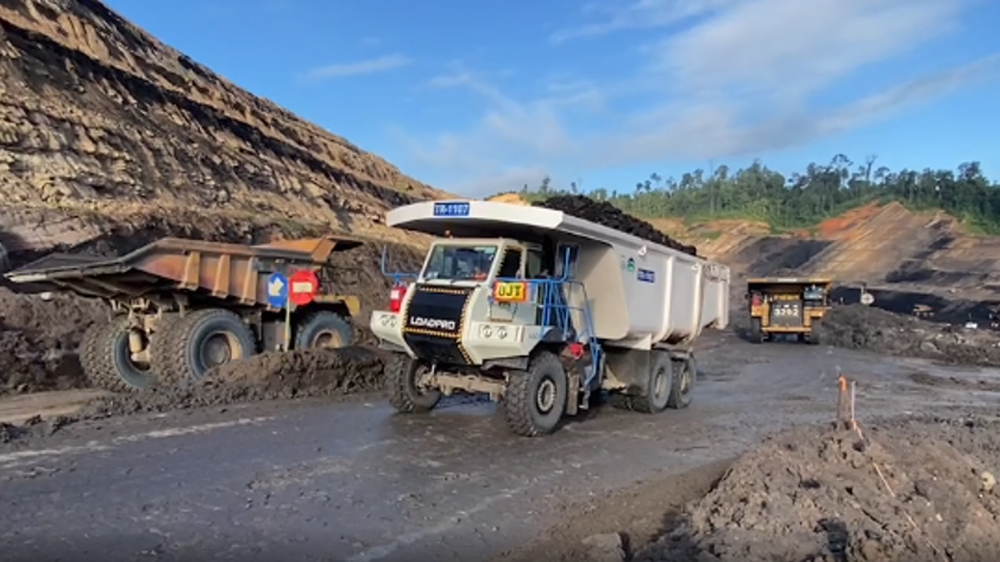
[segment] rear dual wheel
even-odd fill
[[[693,357],[673,357],[665,351],[652,351],[650,371],[641,394],[616,393],[611,395],[611,403],[614,408],[652,414],[663,412],[667,409],[682,409],[688,407],[691,402],[697,374],[697,368]]]
[[[307,314],[296,326],[296,332],[294,344],[294,349],[322,348],[329,349],[335,349],[349,346],[353,344],[353,331],[349,322],[343,316],[331,311],[321,310]]]
[[[132,361],[129,343],[129,337],[131,329],[128,317],[120,316],[104,323],[95,323],[85,332],[80,347],[79,358],[84,374],[91,386],[115,392],[128,392],[154,387],[159,380],[150,366]]]
[[[154,336],[150,349],[150,354],[157,373],[164,384],[177,384],[189,381],[202,381],[210,370],[230,362],[245,359],[258,353],[257,340],[253,332],[240,316],[230,311],[222,309],[203,309],[191,312],[183,316],[173,315]]]

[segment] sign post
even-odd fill
[[[286,352],[290,351],[291,345],[291,302],[290,291],[286,293],[285,313],[284,330],[284,351]]]

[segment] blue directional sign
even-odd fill
[[[287,304],[289,285],[287,277],[280,272],[274,272],[268,278],[266,287],[267,299],[270,306],[277,308],[284,308]]]
[[[443,202],[441,203],[435,203],[433,209],[433,216],[452,217],[464,217],[470,214],[470,202]]]

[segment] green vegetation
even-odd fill
[[[828,165],[809,164],[804,171],[787,177],[757,162],[746,168],[734,172],[724,165],[709,173],[699,169],[677,178],[664,179],[654,172],[647,180],[637,183],[629,193],[601,188],[592,190],[587,194],[594,199],[607,201],[635,216],[645,218],[683,217],[690,223],[723,218],[758,220],[768,223],[776,231],[808,228],[848,210],[875,201],[886,203],[896,200],[914,210],[943,209],[968,225],[972,231],[984,234],[1000,234],[1000,185],[985,178],[978,162],[962,163],[957,170],[903,170],[894,172],[883,166],[876,168],[874,156],[858,165],[843,155],[836,155]],[[578,193],[578,186],[572,183],[568,190],[554,188],[547,177],[535,190],[525,185],[519,195],[530,202],[560,194]]]

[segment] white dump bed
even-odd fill
[[[415,203],[388,212],[387,225],[440,236],[469,237],[507,237],[527,241],[541,235],[549,235],[563,242],[580,245],[576,276],[583,285],[593,319],[594,333],[608,344],[643,347],[655,342],[686,343],[696,338],[704,327],[725,328],[729,318],[730,271],[728,267],[601,225],[556,210],[486,201],[438,201]],[[571,296],[574,305],[582,305],[584,290]]]

